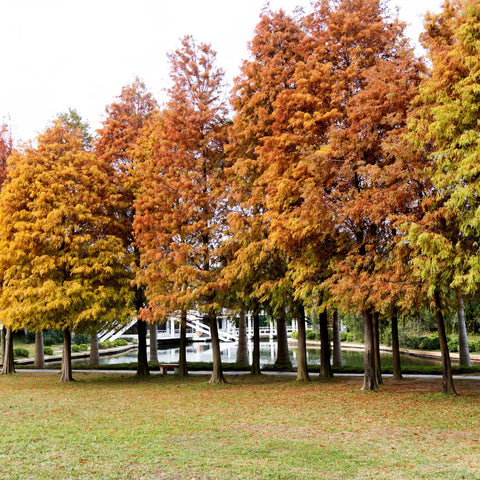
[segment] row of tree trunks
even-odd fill
[[[365,347],[364,368],[364,379],[363,390],[373,391],[377,390],[379,385],[383,383],[381,372],[379,336],[379,317],[377,313],[370,311],[364,311],[362,315],[364,324],[364,343]],[[442,357],[442,391],[446,394],[456,394],[453,379],[450,355],[448,346],[441,302],[439,294],[437,290],[434,295],[435,315]],[[398,316],[395,309],[391,317],[392,334],[393,377],[393,379],[402,379],[398,331]]]
[[[376,390],[383,382],[381,374],[379,339],[379,319],[378,314],[368,311],[363,313],[365,338],[365,361],[364,390]],[[453,382],[451,365],[439,293],[435,292],[435,313],[441,348],[443,373],[442,380],[442,392],[449,394],[456,394]],[[299,328],[298,345],[298,359],[297,380],[310,381],[306,357],[305,318],[303,306],[298,306],[298,323]],[[330,343],[328,335],[328,318],[326,310],[320,316],[321,355],[320,378],[330,378],[332,374],[330,363]],[[210,327],[214,323],[217,328],[212,328],[212,349],[214,353],[214,366],[210,382],[215,383],[225,381],[220,356],[217,319],[213,314],[214,321],[210,320]],[[291,365],[286,338],[286,326],[285,317],[280,314],[277,318],[278,355],[276,365]],[[73,381],[71,358],[71,331],[67,328],[63,330],[64,336],[61,375],[61,382]],[[393,375],[395,379],[402,379],[398,335],[398,316],[395,310],[391,319],[392,335]],[[137,324],[139,335],[139,360],[136,375],[144,376],[149,374],[146,343],[146,324],[140,320]],[[2,356],[3,362],[2,375],[15,372],[13,357],[13,343],[11,330],[3,329],[2,334],[5,349]],[[260,362],[259,314],[258,309],[253,314],[254,332],[254,352],[251,373],[257,375],[261,373]],[[181,377],[188,374],[186,358],[186,312],[182,312],[179,363]],[[44,368],[43,341],[43,332],[35,332],[35,368]],[[98,365],[98,336],[93,334],[90,358],[90,366]],[[245,311],[240,314],[240,327],[242,342],[247,347]],[[334,337],[338,337],[334,344],[339,345],[338,311],[333,311]],[[248,352],[246,348],[240,348],[243,363],[248,363]],[[333,347],[337,354],[338,365],[338,347]],[[459,309],[464,306],[459,300]],[[457,312],[460,320],[462,312]],[[152,341],[155,336],[150,332]],[[213,340],[216,335],[217,341]]]

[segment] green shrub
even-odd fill
[[[100,350],[101,349],[107,349],[125,346],[129,344],[128,343],[127,340],[123,339],[117,339],[113,341],[108,340],[103,342],[100,342],[98,346]]]
[[[72,340],[73,342],[73,344],[78,345],[87,344],[91,343],[91,336],[87,334],[81,333],[76,333]]]
[[[356,341],[356,337],[354,333],[352,332],[347,332],[346,335],[345,341],[350,342],[354,342]]]
[[[71,351],[75,353],[88,351],[88,346],[85,344],[78,344],[80,345],[73,344],[71,347]]]
[[[299,332],[295,331],[293,333],[292,331],[291,338],[294,339],[298,339],[298,333]]]
[[[399,338],[400,346],[403,348],[418,350],[424,350],[431,351],[440,349],[440,344],[438,335],[434,334],[426,336],[421,336],[411,335],[404,333],[400,333]],[[446,338],[448,343],[450,341],[449,337]]]
[[[13,349],[13,354],[14,358],[23,357],[28,358],[29,356],[29,352],[28,350],[24,348],[19,347]]]
[[[480,352],[480,340],[475,340],[475,339],[473,340],[469,340],[469,348],[470,352]]]
[[[459,339],[457,338],[452,338],[454,339],[450,339],[448,343],[448,348],[450,352],[458,352],[459,350]]]
[[[315,334],[312,330],[308,329],[305,334],[306,336],[306,340],[315,340]]]
[[[340,341],[343,342],[347,341],[347,332],[340,332]]]
[[[99,350],[103,350],[106,349],[111,348],[111,342],[107,340],[108,341],[100,342],[99,341],[98,346]]]
[[[53,348],[50,346],[44,346],[44,354],[49,355],[53,355]]]
[[[440,348],[440,343],[439,339],[437,335],[429,335],[431,336],[422,337],[420,341],[419,348],[422,350],[439,350]],[[449,340],[447,337],[447,341]]]
[[[399,335],[399,343],[402,348],[411,349],[420,349],[420,345],[422,337],[421,337],[414,335],[410,335],[404,332],[400,332]]]

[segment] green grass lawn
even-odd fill
[[[450,397],[439,394],[440,380],[388,380],[377,394],[360,392],[362,378],[339,378],[330,383],[298,384],[290,377],[264,376],[258,379],[247,376],[228,376],[228,385],[209,385],[207,377],[194,375],[186,381],[170,376],[139,380],[134,375],[75,373],[77,382],[60,384],[58,373],[40,373],[23,372],[8,376],[0,376],[1,435],[0,440],[0,478],[9,480],[70,479],[191,479],[407,479],[480,479],[480,384],[473,380],[456,381],[460,396]]]

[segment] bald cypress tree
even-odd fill
[[[9,180],[0,195],[0,265],[3,282],[0,298],[2,324],[11,329],[27,328],[34,331],[52,328],[63,330],[64,336],[64,348],[61,381],[72,381],[70,347],[72,329],[93,330],[120,321],[126,321],[131,314],[131,299],[129,284],[131,280],[130,259],[123,250],[121,240],[111,233],[111,225],[115,220],[109,215],[117,196],[104,165],[95,154],[85,151],[80,132],[59,120],[38,137],[37,146],[28,146],[22,151],[14,152],[9,159]]]

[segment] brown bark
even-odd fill
[[[465,318],[464,304],[462,296],[458,291],[457,293],[457,316],[458,326],[459,348],[459,362],[460,366],[471,367],[471,362],[468,340],[466,323]]]
[[[98,367],[99,365],[100,358],[99,353],[98,340],[98,336],[96,333],[91,336],[90,354],[89,357],[89,366],[92,367]]]
[[[320,378],[324,379],[328,379],[333,377],[333,373],[331,368],[330,359],[330,342],[328,328],[328,313],[326,309],[325,311],[321,312],[319,318],[320,330],[321,352],[320,374]]]
[[[306,350],[306,337],[305,318],[305,314],[304,310],[303,305],[298,305],[297,308],[298,334],[297,370],[297,374],[296,381],[310,381],[308,370]]]
[[[260,360],[260,327],[259,310],[256,306],[253,315],[253,350],[251,372],[249,372],[253,375],[261,375]]]
[[[338,313],[338,309],[334,309],[332,318],[333,328],[333,367],[342,367],[343,365],[341,345],[340,330],[340,325]]]
[[[5,348],[3,358],[3,364],[1,374],[8,374],[15,373],[15,369],[13,355],[13,334],[11,329],[6,329],[5,338],[4,342]]]
[[[378,385],[383,384],[383,380],[381,370],[380,342],[379,335],[379,316],[378,312],[372,312],[372,317],[373,337],[374,345],[375,367],[375,373]]]
[[[398,328],[398,315],[395,309],[394,311],[391,320],[392,347],[393,371],[393,379],[403,379],[401,368],[400,353],[399,343]]]
[[[147,351],[147,341],[146,343],[147,330],[146,323],[139,319],[137,322],[138,346],[137,359],[137,370],[136,375],[140,377],[144,377],[149,376],[150,372],[149,371]]]
[[[435,314],[442,356],[442,393],[456,395],[457,393],[454,386],[453,379],[450,356],[447,342],[445,326],[441,303],[441,297],[437,289],[434,294]]]
[[[180,329],[180,335],[179,358],[179,376],[184,377],[188,375],[188,370],[186,356],[187,337],[186,333],[187,329],[187,314],[186,310],[181,310]]]
[[[208,316],[208,320],[210,328],[211,336],[212,347],[213,365],[212,373],[210,378],[209,383],[226,383],[226,380],[223,374],[222,362],[221,360],[220,345],[218,333],[218,327],[217,320],[216,316],[214,312],[210,312]]]
[[[236,363],[249,364],[248,349],[247,327],[246,325],[246,312],[243,308],[239,316],[239,320],[238,341]]]
[[[149,325],[149,335],[150,343],[149,352],[150,356],[149,358],[150,362],[157,362],[158,364],[158,356],[157,335],[157,325],[152,323],[150,324]]]
[[[277,313],[276,321],[277,327],[277,357],[274,366],[278,369],[288,369],[292,368],[292,365],[288,345],[288,341],[286,320],[286,316],[284,308],[282,306]]]
[[[63,331],[63,347],[61,367],[61,373],[60,382],[67,382],[74,381],[72,373],[72,368],[71,345],[71,334],[70,330],[67,326]]]
[[[5,355],[6,335],[7,329],[3,327],[2,327],[0,331],[1,332],[0,339],[0,351],[2,366],[3,364]]]
[[[39,369],[45,369],[44,346],[43,335],[43,331],[39,331],[35,333],[35,349],[34,364],[34,368]]]
[[[373,331],[372,314],[370,311],[364,311],[362,315],[363,316],[364,330],[364,382],[362,390],[369,391],[375,391],[378,389],[377,378],[375,371],[375,359]]]

